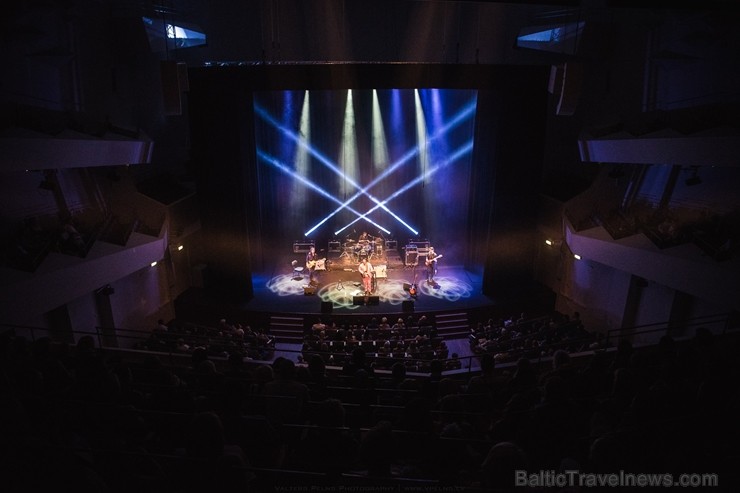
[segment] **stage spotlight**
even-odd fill
[[[184,246],[183,245],[179,245],[177,248],[178,251],[182,251],[184,248]]]
[[[546,239],[545,242],[548,246],[552,246],[553,244],[552,240],[548,239]]]
[[[152,262],[151,262],[150,266],[153,267],[154,267],[158,264],[157,263],[156,261]]]
[[[576,260],[581,260],[581,256],[577,254],[575,254],[573,255]]]

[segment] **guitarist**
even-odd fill
[[[435,251],[433,247],[430,246],[428,250],[427,258],[425,262],[427,269],[427,284],[434,284],[434,277],[437,271],[437,265],[438,259],[442,257],[442,255],[438,255]]]
[[[316,251],[314,246],[311,246],[306,256],[306,267],[309,272],[309,283],[313,285],[314,284],[318,284],[314,277],[317,276],[316,271],[317,264],[319,259],[319,255]]]
[[[358,270],[361,276],[363,285],[364,286],[365,296],[372,294],[373,288],[372,284],[374,275],[374,269],[366,257],[364,257],[359,265]]]

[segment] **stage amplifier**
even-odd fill
[[[313,241],[306,242],[308,241],[295,241],[293,244],[293,253],[305,253],[309,251],[311,247],[316,245]]]
[[[407,243],[407,247],[410,246],[414,246],[418,248],[416,249],[428,249],[431,243],[427,240],[416,240],[410,239]]]
[[[407,245],[407,250],[411,246],[416,247],[419,256],[425,256],[427,255],[430,244],[429,240],[416,240],[410,239]]]
[[[419,255],[417,247],[408,244],[405,248],[405,266],[414,266],[418,265],[418,255]]]

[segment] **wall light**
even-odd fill
[[[157,261],[155,261],[150,264],[151,267],[155,267],[157,265]]]
[[[183,245],[179,245],[177,248],[178,251],[182,251],[184,248],[184,246]]]
[[[546,239],[545,242],[548,246],[552,246],[553,244],[552,240],[548,239]]]
[[[575,254],[573,255],[576,260],[581,260],[581,256],[577,254]]]

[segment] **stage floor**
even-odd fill
[[[309,289],[308,273],[304,267],[302,274],[294,272],[291,262],[296,259],[298,266],[305,266],[305,253],[299,252],[282,255],[271,272],[253,274],[252,279],[254,296],[244,308],[251,311],[298,313],[320,313],[324,302],[331,303],[332,310],[347,313],[387,313],[402,312],[410,306],[403,301],[411,301],[415,311],[435,311],[464,310],[492,305],[492,300],[483,294],[481,277],[459,266],[449,265],[440,260],[434,285],[427,284],[424,257],[420,257],[418,266],[405,266],[397,252],[370,255],[370,261],[378,273],[375,290],[369,304],[365,304],[357,257],[336,252],[326,254],[325,270],[317,271],[318,284],[314,290]],[[416,296],[410,296],[409,285],[416,285]]]

